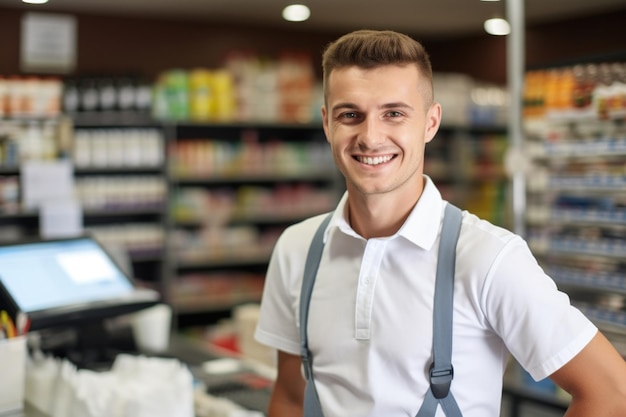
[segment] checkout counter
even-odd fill
[[[198,342],[179,335],[172,335],[167,351],[155,353],[138,351],[134,353],[149,358],[176,359],[186,366],[193,376],[193,417],[233,416],[240,417],[261,417],[265,415],[268,404],[273,377],[272,370],[261,364],[242,361],[234,357],[224,356],[223,352],[214,352]],[[1,417],[51,417],[29,402],[25,401],[23,410],[7,414],[0,413]]]
[[[239,411],[238,417],[246,417],[247,408],[265,409],[272,379],[265,378],[249,366],[233,358],[227,358],[171,334],[171,309],[163,303],[157,291],[140,286],[97,240],[88,235],[43,240],[37,239],[14,242],[0,242],[0,308],[2,323],[0,330],[0,415],[17,415],[37,417],[48,412],[54,417],[128,415],[127,408],[140,411],[130,416],[203,417],[210,402]],[[221,363],[221,369],[207,369],[207,363]],[[230,361],[230,368],[224,366],[226,359]],[[248,401],[247,405],[239,406],[238,402]]]

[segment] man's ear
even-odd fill
[[[328,115],[325,104],[321,108],[321,112],[322,118],[323,128],[327,141],[330,142],[329,135],[328,116]]]
[[[427,113],[426,117],[425,134],[424,138],[426,143],[430,142],[435,136],[440,126],[442,115],[442,109],[440,103],[434,102],[430,107]]]

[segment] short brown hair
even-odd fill
[[[422,44],[407,35],[389,30],[357,30],[341,37],[327,46],[323,54],[322,64],[323,72],[324,96],[327,97],[327,90],[328,78],[333,70],[350,66],[355,66],[368,69],[386,65],[398,65],[415,64],[420,74],[426,79],[428,88],[425,92],[425,97],[428,105],[433,102],[432,76],[432,69],[429,56]]]

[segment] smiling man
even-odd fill
[[[433,311],[438,262],[447,262],[438,253],[447,204],[424,170],[424,147],[437,135],[443,109],[434,100],[431,65],[427,53],[417,41],[397,32],[364,30],[347,34],[329,45],[323,56],[325,102],[322,112],[324,129],[338,168],[345,177],[347,191],[322,230],[324,245],[308,308],[307,347],[301,348],[301,290],[308,249],[315,233],[326,216],[317,216],[287,228],[277,243],[269,265],[256,337],[260,342],[278,349],[278,374],[269,408],[269,417],[432,416],[495,417],[499,415],[503,372],[510,353],[537,379],[549,377],[574,396],[567,416],[626,416],[626,363],[596,327],[570,304],[569,299],[540,268],[521,237],[489,223],[464,210],[460,215],[461,223],[454,263],[451,360],[449,392],[440,393],[429,368],[433,360]],[[312,380],[307,384],[303,376],[302,350],[312,353]]]

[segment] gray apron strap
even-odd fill
[[[312,357],[308,347],[308,338],[307,333],[309,308],[311,296],[324,246],[323,235],[332,216],[330,212],[319,226],[310,245],[306,261],[301,290],[299,319],[300,319],[301,356],[306,380],[306,384],[303,409],[304,413],[304,417],[323,417],[323,414],[317,392],[314,384],[312,368]]]
[[[451,361],[452,351],[452,328],[454,284],[456,253],[456,246],[460,231],[462,220],[462,211],[452,204],[446,205],[439,247],[435,288],[433,319],[433,362],[430,368],[430,387],[426,394],[425,400],[416,417],[434,417],[438,403],[441,405],[447,417],[461,417],[462,415],[453,395],[449,392],[454,373]]]
[[[456,245],[460,231],[462,216],[461,210],[448,203],[446,207],[439,248],[433,319],[433,363],[430,370],[430,386],[423,403],[416,417],[434,417],[439,404],[447,417],[462,417],[460,410],[449,390],[453,375],[453,368],[451,363],[453,299]],[[307,332],[308,316],[311,295],[323,249],[323,235],[333,213],[327,216],[319,227],[311,243],[305,265],[300,302],[300,324],[301,354],[306,381],[304,404],[304,417],[324,417],[313,379],[312,358],[308,346]]]

